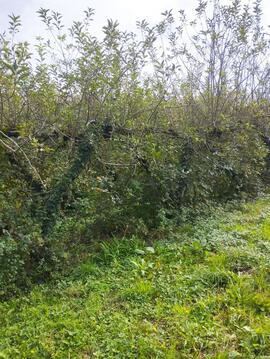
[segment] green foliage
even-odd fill
[[[60,13],[41,8],[38,15],[48,31],[48,37],[39,37],[31,54],[29,44],[16,39],[22,23],[19,16],[11,14],[9,28],[0,38],[0,180],[1,212],[0,216],[1,280],[1,292],[10,292],[8,288],[27,287],[34,279],[40,281],[52,276],[54,272],[74,264],[79,256],[79,249],[93,242],[110,238],[139,236],[147,240],[178,231],[177,226],[185,221],[185,216],[193,217],[202,208],[214,202],[223,203],[229,200],[242,199],[259,194],[265,189],[269,175],[269,73],[269,35],[262,29],[260,1],[256,1],[254,7],[241,5],[240,0],[224,6],[215,1],[209,4],[199,1],[196,11],[197,19],[190,23],[182,10],[176,20],[172,11],[163,12],[161,23],[151,26],[145,20],[137,24],[141,35],[121,30],[118,22],[109,19],[100,38],[92,36],[91,24],[95,12],[87,8],[81,21],[74,21],[69,30],[64,27]],[[206,229],[201,227],[193,244],[185,248],[186,254],[199,261],[205,260],[204,246],[211,250],[232,239],[232,232],[224,232],[217,242],[205,233]],[[232,272],[244,270],[244,258],[230,264]],[[269,222],[262,229],[262,238],[269,238]],[[243,238],[238,232],[234,239],[236,244],[242,245]],[[185,35],[192,25],[192,37]],[[252,265],[252,256],[245,259]]]
[[[92,244],[89,258],[71,270],[69,274],[45,285],[36,286],[29,294],[0,303],[0,356],[4,358],[65,358],[69,356],[73,358],[91,357],[106,358],[247,358],[266,357],[270,355],[269,319],[270,305],[269,239],[263,237],[263,229],[269,216],[269,197],[242,206],[241,210],[231,212],[219,210],[211,217],[198,219],[190,231],[187,225],[172,238],[163,238],[150,244],[136,237],[115,239]],[[207,243],[211,237],[211,251]],[[241,238],[241,247],[236,246]]]

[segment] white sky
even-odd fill
[[[48,8],[60,12],[63,16],[65,24],[69,26],[73,20],[80,20],[85,9],[90,7],[95,9],[95,15],[93,25],[93,34],[98,34],[100,29],[105,25],[108,18],[117,19],[120,23],[122,30],[130,30],[134,31],[136,28],[136,21],[144,19],[151,23],[155,23],[161,18],[159,14],[165,10],[176,10],[184,9],[188,14],[192,15],[193,11],[197,5],[197,0],[0,0],[0,33],[7,29],[8,19],[8,15],[12,13],[16,15],[21,15],[23,26],[22,31],[22,35],[25,40],[32,42],[35,36],[44,35],[44,26],[41,22],[36,12],[40,7]],[[262,6],[264,15],[263,17],[265,25],[268,25],[268,18],[270,24],[270,0],[262,0]],[[233,0],[221,0],[222,3],[229,3]],[[247,2],[253,0],[244,0]]]

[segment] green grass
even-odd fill
[[[174,231],[171,235],[150,245],[136,238],[115,240],[103,243],[90,259],[73,270],[70,275],[47,285],[36,286],[29,294],[0,304],[0,358],[82,358],[270,358],[270,199],[266,198],[246,205],[240,210],[229,213],[217,209],[211,218],[199,221],[191,228],[187,226]]]

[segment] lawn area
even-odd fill
[[[0,304],[0,358],[20,359],[53,358],[202,358],[270,358],[270,198],[266,197],[245,205],[240,209],[228,212],[217,209],[210,218],[198,220],[195,225],[184,225],[162,239],[149,244],[137,238],[127,239],[117,239],[101,244],[89,259],[74,269],[69,275],[45,285],[36,286],[30,293]]]

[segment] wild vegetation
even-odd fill
[[[270,352],[270,198],[266,198],[240,207],[232,213],[217,208],[214,216],[199,220],[191,225],[187,223],[162,239],[149,243],[136,237],[111,240],[93,244],[87,258],[67,275],[44,285],[36,286],[29,294],[0,304],[0,358],[24,359],[51,358],[214,358],[222,359],[235,358],[269,358]]]
[[[128,357],[126,348],[130,346],[130,356],[149,357],[202,355],[220,352],[218,358],[236,355],[269,355],[269,346],[267,333],[269,312],[267,256],[268,252],[267,221],[248,225],[247,231],[241,227],[208,233],[207,221],[193,229],[194,220],[209,214],[212,208],[261,195],[269,185],[270,111],[269,93],[270,87],[269,36],[262,26],[260,0],[255,0],[251,7],[236,0],[225,6],[216,1],[209,3],[200,0],[196,9],[196,20],[190,21],[184,12],[165,11],[160,22],[152,27],[144,20],[137,23],[138,33],[122,31],[118,23],[110,19],[103,29],[103,38],[96,38],[90,34],[94,11],[87,8],[81,21],[74,21],[70,28],[63,27],[61,14],[42,8],[37,13],[48,32],[48,38],[39,37],[34,45],[17,40],[21,25],[20,16],[11,15],[8,30],[0,35],[0,295],[4,301],[37,284],[41,284],[27,297],[3,304],[1,355],[11,357],[81,357],[85,355]],[[66,281],[54,282],[55,278],[85,261]],[[44,321],[34,330],[35,314],[44,315]],[[62,315],[74,329],[66,330],[58,320]],[[166,239],[181,231],[175,242],[167,243]],[[20,321],[27,318],[26,333],[20,328]],[[95,246],[103,248],[101,257],[96,258]],[[107,330],[116,331],[110,345]],[[185,329],[180,329],[180,318],[187,320]],[[147,319],[138,323],[147,310]],[[41,341],[32,341],[43,332]],[[262,211],[262,216],[267,215],[267,205]],[[50,279],[56,288],[47,287]],[[58,300],[66,301],[64,310]],[[57,328],[60,338],[54,336]],[[89,313],[91,320],[84,322]]]

